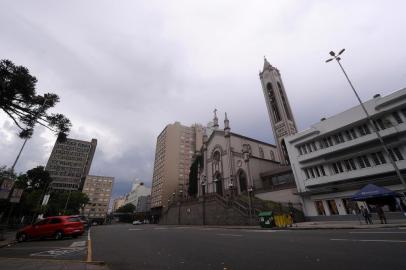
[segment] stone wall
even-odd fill
[[[193,201],[178,203],[177,205],[173,204],[167,211],[164,211],[159,224],[192,225],[203,225],[203,208],[205,208],[205,225],[249,225],[249,217],[242,211],[232,205],[228,205],[217,199],[211,199],[206,199],[204,203],[201,198],[197,201]],[[256,218],[252,218],[252,224],[257,224]]]

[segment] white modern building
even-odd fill
[[[400,193],[405,192],[405,188],[396,175],[388,157],[378,140],[373,128],[367,121],[365,113],[359,105],[350,109],[316,123],[308,129],[287,137],[284,139],[297,186],[298,194],[301,195],[303,207],[306,216],[310,217],[327,216],[341,216],[351,214],[361,203],[351,202],[350,197],[367,184],[371,183]],[[390,154],[403,174],[406,173],[406,88],[384,97],[378,95],[364,103],[376,126],[389,148]],[[386,211],[398,211],[396,203],[386,207]]]
[[[130,192],[126,195],[125,203],[124,204],[132,203],[135,207],[137,207],[138,201],[141,196],[146,196],[151,195],[151,189],[145,186],[144,183],[139,181],[140,180],[135,180],[132,186],[132,188]]]

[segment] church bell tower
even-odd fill
[[[264,62],[263,71],[259,73],[269,117],[272,125],[275,141],[278,151],[281,163],[285,165],[289,164],[288,156],[283,142],[283,138],[296,133],[297,129],[290,105],[288,101],[279,70],[271,65],[264,57]]]

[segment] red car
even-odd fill
[[[84,233],[84,227],[79,217],[75,216],[56,216],[52,217],[48,217],[32,225],[27,226],[23,228],[18,231],[16,237],[17,241],[21,242],[25,241],[29,239],[38,238],[49,238],[51,237],[57,240],[59,240],[66,236],[78,237]]]

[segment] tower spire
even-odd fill
[[[213,125],[214,129],[218,129],[219,126],[218,121],[217,113],[217,109],[215,108],[213,112],[214,112]]]
[[[229,121],[227,117],[227,113],[225,112],[224,126],[224,130],[225,134],[226,137],[230,135],[230,130]]]

